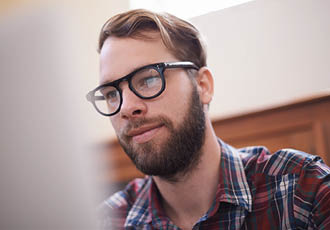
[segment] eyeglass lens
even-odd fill
[[[146,68],[139,71],[135,73],[132,77],[129,82],[130,86],[135,94],[140,97],[145,99],[154,97],[156,95],[161,91],[163,87],[163,83],[162,78],[159,72],[153,67],[149,67],[151,68]],[[117,111],[121,103],[122,97],[121,99],[121,94],[116,87],[112,86],[107,86],[102,88],[95,92],[95,96],[100,99],[95,101],[95,105],[102,113],[107,114],[111,114]]]

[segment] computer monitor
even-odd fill
[[[85,103],[84,96],[79,88],[79,71],[75,62],[72,58],[76,49],[75,39],[79,37],[71,30],[70,17],[59,9],[45,8],[22,10],[1,17],[0,26],[0,95],[1,99],[0,176],[0,229],[31,230],[97,229],[97,222],[95,213],[98,199],[94,185],[93,166],[87,142],[88,129],[86,125],[81,104]]]

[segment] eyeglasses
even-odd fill
[[[152,99],[160,95],[164,91],[166,83],[165,81],[164,74],[165,69],[170,68],[178,68],[193,69],[197,70],[199,69],[194,63],[185,61],[183,62],[179,62],[159,63],[147,65],[139,68],[127,75],[121,78],[111,82],[103,84],[91,91],[86,95],[87,100],[91,102],[97,111],[101,114],[105,116],[110,116],[114,115],[120,111],[123,100],[122,94],[122,90],[119,86],[121,82],[128,81],[129,89],[137,96],[142,99]]]

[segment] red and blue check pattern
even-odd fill
[[[257,230],[280,229],[330,229],[330,170],[319,157],[311,155],[292,149],[284,149],[272,154],[264,147],[249,147],[241,149],[236,149],[219,140],[221,148],[220,179],[216,196],[214,201],[208,212],[196,223],[193,229],[205,229],[209,230],[224,229],[236,230],[241,229]],[[180,229],[167,218],[161,206],[158,189],[150,176],[143,179],[136,179],[129,183],[126,189],[115,194],[102,204],[103,214],[111,210],[112,215],[104,214],[101,220],[101,225],[106,229],[131,229],[146,230],[157,229],[176,230]]]

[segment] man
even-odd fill
[[[124,190],[117,193],[104,202],[102,206],[103,211],[112,210],[112,215],[104,215],[102,223],[105,228],[118,229],[330,229],[330,169],[317,157],[293,150],[281,150],[271,155],[265,147],[251,147],[238,150],[228,145],[216,137],[208,113],[208,108],[213,96],[213,75],[206,66],[206,55],[199,33],[193,25],[169,14],[158,14],[144,10],[134,10],[111,17],[102,28],[99,41],[100,63],[100,86],[88,94],[87,98],[102,115],[109,116],[120,143],[137,168],[148,176],[143,179],[137,179],[128,184]]]

